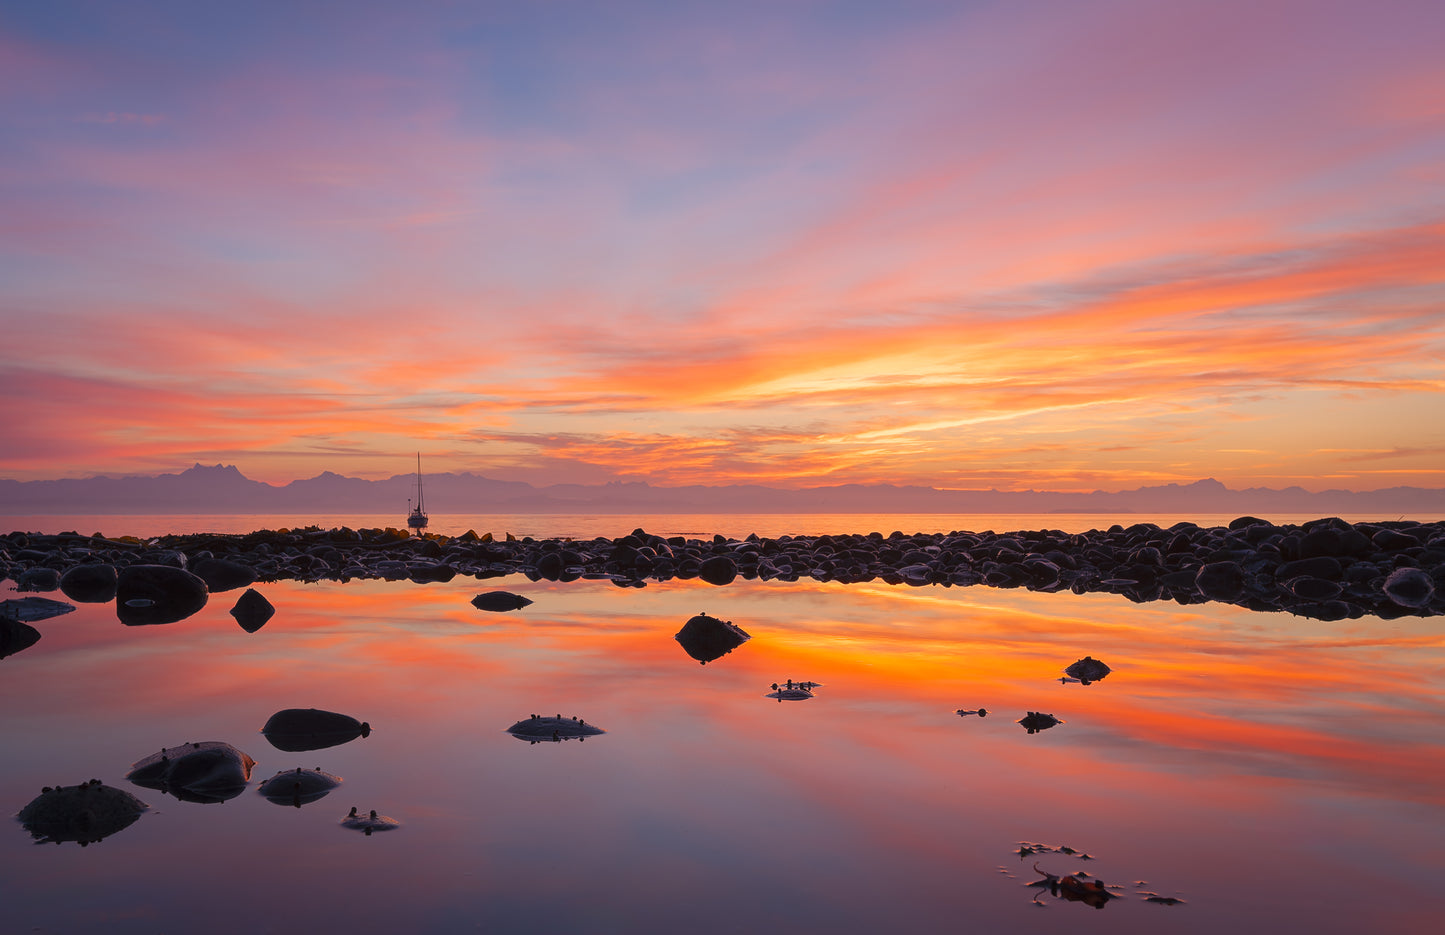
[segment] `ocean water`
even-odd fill
[[[1071,533],[1148,522],[1164,527],[1188,521],[1201,526],[1222,526],[1237,517],[1233,514],[1092,514],[1058,513],[991,514],[645,514],[629,516],[610,514],[448,514],[433,512],[427,532],[451,536],[473,531],[501,537],[509,533],[518,537],[583,539],[620,536],[640,527],[655,535],[705,538],[718,534],[730,537],[865,533],[979,531],[1059,530]],[[403,514],[182,514],[114,515],[61,514],[0,516],[0,529],[50,534],[69,531],[146,537],[170,534],[210,533],[239,534],[258,530],[307,527],[404,528]],[[1434,522],[1445,519],[1445,513],[1407,516],[1350,515],[1340,517],[1352,522],[1409,519]],[[1261,517],[1280,524],[1305,522],[1319,517],[1312,514],[1274,514]]]
[[[0,660],[0,808],[15,816],[46,787],[98,780],[150,805],[133,823],[91,843],[38,843],[17,819],[0,837],[4,932],[715,933],[752,931],[1214,933],[1222,931],[1435,932],[1445,826],[1445,617],[1322,621],[1219,604],[1133,603],[1117,595],[953,587],[741,580],[720,589],[692,579],[621,588],[606,580],[551,582],[515,577],[423,584],[384,581],[257,584],[277,615],[249,634],[228,613],[241,592],[215,593],[197,614],[171,625],[125,627],[111,602],[33,623],[41,639]],[[1042,523],[1018,518],[830,517],[504,517],[514,528],[467,521],[466,528],[523,535],[618,535],[634,528],[685,535],[1108,527],[1112,522],[1057,515]],[[130,765],[168,746],[210,740],[232,743],[257,761],[247,786],[225,801],[203,805],[127,781]],[[314,706],[370,722],[371,736],[302,753],[279,750],[259,730],[273,712]],[[62,526],[113,535],[385,523],[364,518],[107,517]],[[733,621],[752,638],[702,666],[673,637],[698,612]],[[302,766],[341,776],[337,790],[298,807],[259,796],[259,782]],[[505,729],[532,714],[577,716],[607,731],[584,741],[522,743]],[[396,818],[396,830],[366,836],[340,825],[352,806]],[[534,603],[508,614],[479,611],[470,599],[492,589],[522,594]],[[1059,681],[1065,666],[1089,654],[1114,670],[1090,685]],[[1044,874],[1105,883],[1106,901],[1068,899]],[[791,680],[821,682],[808,699],[777,701],[771,685]],[[1048,712],[1061,723],[1033,734],[1018,722],[1030,712]]]

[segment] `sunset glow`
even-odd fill
[[[1213,477],[1232,487],[1445,487],[1445,5],[1427,0],[1326,4],[1308,2],[764,3],[191,4],[161,0],[112,5],[66,1],[0,6],[0,398],[6,435],[0,477],[20,480],[176,471],[197,462],[235,464],[250,478],[280,484],[329,470],[370,479],[405,473],[418,449],[429,468],[540,484],[630,479],[666,485],[894,483],[956,488],[1111,490]]]

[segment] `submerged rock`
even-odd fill
[[[257,575],[254,569],[238,562],[215,558],[208,558],[195,562],[189,569],[205,582],[211,594],[249,586],[257,580]]]
[[[532,743],[543,742],[558,742],[569,739],[583,740],[587,737],[605,733],[604,730],[577,717],[565,718],[559,714],[554,716],[533,715],[517,722],[505,731],[518,739]]]
[[[72,841],[84,846],[96,842],[131,825],[149,806],[129,792],[104,785],[95,779],[75,786],[47,787],[16,816],[37,843]]]
[[[502,591],[493,591],[479,594],[474,597],[471,602],[474,607],[484,611],[503,612],[519,609],[534,603],[530,599],[510,592]]]
[[[249,633],[257,632],[275,614],[275,608],[264,595],[252,588],[248,588],[239,598],[230,613],[242,629]]]
[[[674,637],[691,657],[703,664],[721,657],[749,640],[751,636],[730,621],[724,621],[703,613],[690,618]]]
[[[136,785],[156,789],[184,801],[207,803],[223,802],[239,795],[249,780],[255,760],[227,742],[209,741],[178,745],[147,757],[134,764],[125,778]]]
[[[1435,593],[1434,579],[1419,568],[1396,568],[1386,579],[1383,585],[1383,591],[1390,600],[1403,607],[1414,608],[1421,608],[1429,604]]]
[[[387,816],[380,815],[373,809],[367,814],[360,814],[358,809],[353,806],[347,816],[342,819],[340,823],[345,828],[361,831],[368,836],[376,832],[389,831],[400,827],[400,822]]]
[[[346,743],[359,737],[368,737],[371,731],[370,725],[345,714],[312,708],[292,708],[279,711],[271,716],[261,730],[271,744],[279,750],[291,752],[317,750]]]
[[[314,769],[297,768],[293,770],[281,771],[258,787],[259,794],[276,804],[298,807],[323,798],[342,783],[341,777],[325,772],[318,767]]]

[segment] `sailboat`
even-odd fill
[[[417,471],[416,476],[417,496],[414,508],[411,508],[407,519],[407,526],[419,532],[428,525],[429,519],[425,509],[420,466],[420,456],[417,452]],[[412,503],[409,499],[409,508]]]

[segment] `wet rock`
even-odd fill
[[[205,582],[195,575],[181,568],[165,565],[142,564],[123,567],[119,570],[116,597],[118,618],[126,625],[149,625],[173,623],[193,615],[205,606],[209,593]]]
[[[749,640],[751,636],[730,621],[723,621],[704,613],[696,615],[688,620],[674,637],[688,654],[702,664],[716,660]]]
[[[258,786],[259,794],[276,804],[293,806],[297,808],[323,798],[342,783],[342,778],[319,769],[307,769],[298,767],[293,770],[281,771]]]
[[[1231,561],[1208,563],[1199,569],[1196,575],[1195,584],[1200,593],[1213,600],[1232,601],[1239,599],[1244,593],[1245,581],[1244,570],[1236,563]]]
[[[737,576],[738,571],[736,562],[727,556],[718,555],[710,557],[700,563],[698,577],[711,584],[719,586],[724,586],[732,582]]]
[[[1290,594],[1307,601],[1314,602],[1330,600],[1339,596],[1343,590],[1340,584],[1326,579],[1309,576],[1301,576],[1289,580],[1284,583],[1284,587]]]
[[[474,607],[484,611],[501,612],[515,610],[530,605],[533,601],[523,596],[504,591],[493,591],[476,595],[471,602]]]
[[[21,573],[16,580],[16,590],[22,592],[50,592],[59,589],[60,572],[52,568],[40,567],[27,570]]]
[[[352,807],[348,815],[341,820],[341,826],[352,830],[360,831],[369,836],[376,832],[382,832],[396,829],[400,826],[400,822],[387,816],[379,815],[374,809],[362,815],[356,807]]]
[[[1435,593],[1435,583],[1430,575],[1418,568],[1405,567],[1395,569],[1386,579],[1383,585],[1384,594],[1395,604],[1409,608],[1421,608],[1429,604]]]
[[[238,599],[230,612],[242,629],[249,633],[257,632],[275,614],[275,609],[268,599],[254,589],[248,588]]]
[[[764,696],[779,701],[794,701],[807,700],[814,697],[812,691],[801,687],[779,687]]]
[[[280,750],[291,752],[316,750],[338,745],[369,736],[371,729],[370,725],[345,714],[312,708],[290,708],[275,712],[262,728],[262,733],[273,746]]]
[[[66,571],[59,579],[59,587],[70,599],[83,603],[106,603],[116,598],[117,588],[117,570],[112,564],[88,564],[74,566]]]
[[[1026,716],[1017,722],[1026,729],[1030,735],[1054,727],[1064,722],[1051,714],[1039,712],[1027,712]]]
[[[255,582],[257,577],[255,571],[249,566],[229,560],[215,558],[201,559],[190,566],[190,570],[204,581],[211,594],[249,586]]]
[[[604,730],[575,716],[568,718],[558,714],[554,716],[533,715],[517,722],[505,731],[514,737],[531,743],[544,742],[558,742],[569,739],[580,739],[605,733]]]
[[[19,599],[7,599],[0,602],[0,618],[20,622],[32,622],[52,618],[73,612],[76,608],[72,604],[39,597],[27,597]]]
[[[75,786],[46,787],[39,796],[26,805],[16,817],[38,843],[76,842],[83,846],[97,842],[133,824],[149,806],[129,792],[104,785],[95,779]]]
[[[155,789],[184,801],[207,803],[223,802],[239,795],[249,780],[255,760],[230,744],[217,741],[180,744],[134,763],[126,779],[134,784]]]
[[[1076,679],[1084,685],[1088,685],[1092,682],[1101,680],[1111,673],[1111,669],[1106,663],[1087,656],[1069,665],[1064,671],[1069,678]]]

